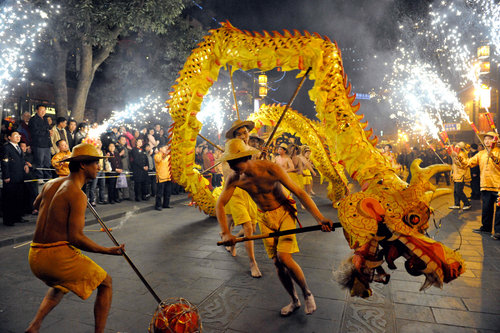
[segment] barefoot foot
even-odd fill
[[[301,304],[299,300],[295,301],[297,302],[292,302],[286,306],[282,308],[280,312],[281,314],[281,316],[288,316],[293,313],[293,312],[299,308],[300,308]]]
[[[317,308],[315,302],[314,297],[311,293],[310,295],[305,297],[305,308],[304,310],[307,315],[309,315],[313,313]]]
[[[260,271],[256,262],[252,262],[251,264],[250,262],[251,276],[255,278],[259,278],[262,277],[262,273]]]

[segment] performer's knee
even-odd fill
[[[112,279],[110,275],[108,274],[104,280],[103,280],[99,286],[99,287],[110,288],[111,290],[112,286]]]

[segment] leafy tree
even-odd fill
[[[145,95],[154,93],[166,99],[171,88],[191,51],[206,33],[201,27],[191,24],[189,17],[179,17],[174,24],[168,27],[164,33],[160,34],[149,32],[141,32],[120,40],[114,54],[106,60],[102,72],[102,80],[92,91],[102,99],[106,99],[111,103],[116,104],[134,100]]]
[[[53,16],[47,31],[47,44],[44,49],[47,58],[50,62],[46,66],[53,70],[52,75],[55,90],[57,114],[66,117],[68,108],[67,85],[67,64],[74,65],[77,81],[71,116],[78,121],[83,120],[84,112],[88,94],[97,70],[114,50],[119,40],[131,34],[139,34],[144,33],[159,34],[166,33],[171,25],[176,23],[183,10],[193,2],[186,0],[115,0],[111,1],[101,0],[60,0],[54,4],[60,6],[60,14]],[[44,1],[38,0],[33,2],[42,8],[50,5]],[[69,57],[75,60],[68,61]]]

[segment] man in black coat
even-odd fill
[[[24,180],[25,175],[29,172],[29,168],[25,162],[23,153],[18,144],[22,136],[16,131],[12,131],[8,136],[9,143],[8,141],[3,148],[3,153],[1,161],[3,185],[2,201],[3,217],[3,225],[12,226],[16,223],[26,222],[22,217],[24,208],[22,199]]]
[[[46,113],[46,108],[42,105],[38,105],[36,108],[36,114],[30,119],[29,126],[31,137],[31,146],[34,156],[34,163],[36,168],[51,168],[51,150],[52,144],[49,129],[49,125],[47,121],[44,117]],[[36,170],[36,176],[40,179],[48,179],[52,178],[51,170]]]
[[[136,143],[136,147],[132,149],[131,156],[131,163],[133,174],[134,185],[135,201],[148,200],[146,184],[148,175],[149,166],[148,168],[148,161],[146,153],[143,149],[143,139],[137,139]]]
[[[67,141],[69,148],[70,152],[76,144],[76,134],[77,124],[76,120],[72,119],[70,119],[67,126],[66,131],[68,141]]]

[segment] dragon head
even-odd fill
[[[370,296],[369,281],[389,281],[381,266],[385,259],[389,268],[395,269],[394,260],[402,255],[406,259],[405,268],[412,275],[426,274],[426,280],[422,288],[424,289],[431,285],[439,286],[454,279],[464,271],[464,264],[459,254],[423,235],[428,228],[431,214],[430,201],[438,196],[452,192],[448,189],[438,189],[428,181],[434,174],[451,170],[449,165],[435,165],[424,168],[420,168],[421,160],[417,159],[411,165],[412,179],[409,185],[402,181],[392,173],[380,174],[362,183],[362,191],[352,194],[341,200],[338,206],[338,216],[344,228],[344,234],[351,248],[355,250],[354,255],[343,264],[340,282],[351,290],[353,296],[365,297]]]

